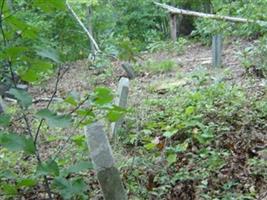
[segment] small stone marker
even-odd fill
[[[0,95],[0,114],[4,113],[5,112],[4,107],[4,105],[2,97]]]
[[[115,101],[115,105],[116,105],[122,108],[126,108],[127,106],[127,102],[129,90],[129,79],[127,78],[122,77],[119,82],[118,91],[117,96],[118,94],[118,96]],[[111,124],[111,135],[113,138],[116,134],[119,128],[120,128],[123,121],[123,119],[121,119]]]
[[[223,38],[222,40],[222,35],[214,35],[212,39],[212,63],[213,67],[221,67],[222,65],[222,44]]]
[[[177,39],[177,18],[176,14],[170,13],[170,27],[171,39],[174,41],[178,40]]]
[[[98,180],[100,184],[105,200],[126,200],[127,198],[126,193],[123,186],[118,169],[114,166],[115,162],[112,154],[112,150],[110,144],[106,135],[104,131],[104,127],[103,123],[99,121],[85,127],[85,134],[87,138],[87,142],[91,153],[90,154],[94,167],[97,173]]]

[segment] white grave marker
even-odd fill
[[[129,79],[127,78],[122,77],[119,82],[118,91],[117,96],[118,94],[118,96],[115,101],[115,105],[116,105],[122,108],[126,108],[127,106],[127,102],[129,90]],[[123,121],[123,119],[121,119],[111,124],[111,136],[113,137],[117,132],[121,126]]]

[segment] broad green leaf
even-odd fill
[[[177,158],[176,159],[176,154],[169,154],[167,157],[168,166],[169,165],[173,165],[171,164],[175,163]]]
[[[23,151],[26,153],[30,154],[34,154],[35,152],[35,147],[34,143],[32,139],[29,139],[23,136],[20,136],[16,134],[14,134],[0,133],[0,145],[1,145],[6,148],[12,151]]]
[[[81,161],[69,167],[66,171],[68,173],[77,173],[85,170],[92,169],[93,167],[91,162],[87,161]]]
[[[68,180],[62,177],[56,177],[54,180],[52,185],[55,189],[55,190],[59,192],[62,197],[66,200],[68,200],[76,197],[82,195],[86,191],[87,187],[85,183],[82,179]]]
[[[32,98],[28,92],[24,90],[19,89],[15,89],[14,88],[10,89],[8,93],[12,95],[14,95],[14,96],[18,101],[20,105],[24,108],[28,108],[32,103]]]
[[[8,126],[9,125],[11,120],[11,116],[8,114],[3,113],[1,114],[0,115],[0,126]]]
[[[113,106],[109,111],[107,114],[107,118],[110,122],[114,122],[119,120],[124,114],[126,111],[126,110],[117,106]]]
[[[41,50],[41,48],[37,50],[37,55],[38,55],[44,58],[47,58],[57,63],[58,63],[62,62],[60,61],[60,57],[57,51],[53,49],[44,49],[42,48]]]
[[[74,97],[70,96],[69,96],[64,100],[67,104],[68,103],[73,106],[77,106],[78,104],[75,99]]]
[[[54,113],[47,109],[43,109],[39,111],[38,112],[36,115],[41,118],[46,120],[48,124],[51,128],[65,128],[70,126],[72,121],[71,122],[71,117],[66,115],[58,115],[55,113]]]
[[[163,136],[167,137],[165,138],[170,138],[177,133],[176,129],[175,131],[168,131],[164,132]]]
[[[154,143],[149,143],[144,146],[147,150],[151,150],[155,148],[156,146],[156,144]]]
[[[20,33],[21,36],[29,39],[33,39],[37,37],[37,28],[34,27],[30,25],[19,19],[13,15],[12,15],[5,20],[6,22],[7,23],[15,29],[14,33],[15,32]]]
[[[37,180],[33,179],[28,178],[24,179],[19,180],[17,186],[20,187],[32,187],[36,185],[37,184]]]
[[[5,183],[0,186],[0,187],[3,192],[5,195],[9,195],[14,196],[12,195],[17,195],[18,192],[16,186],[11,184],[7,184]]]
[[[12,59],[10,60],[16,59],[22,54],[26,52],[29,49],[26,47],[10,47],[6,49],[0,54],[0,57],[3,59]]]
[[[52,160],[48,160],[47,162],[40,164],[37,166],[37,170],[36,171],[37,175],[41,176],[44,175],[58,176],[59,174],[59,168],[57,163],[55,162],[57,161]]]
[[[29,69],[27,71],[22,74],[21,75],[22,80],[29,82],[29,83],[37,81],[39,79],[39,75],[38,74],[35,70]]]
[[[30,82],[34,82],[40,80],[43,76],[49,72],[51,72],[53,68],[53,64],[49,62],[36,59],[34,60],[30,60],[29,63],[29,68],[25,71],[26,70],[19,72],[20,76],[22,79],[23,80],[32,83]]]
[[[113,99],[113,95],[110,89],[103,87],[98,87],[100,88],[96,88],[94,94],[95,92],[95,95],[94,102],[99,105],[102,105],[111,103]]]

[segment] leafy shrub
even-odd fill
[[[151,60],[147,62],[144,66],[144,70],[152,73],[159,73],[170,72],[174,68],[176,64],[175,62],[170,60],[156,61],[151,61]]]
[[[266,26],[261,26],[256,24],[250,23],[236,23],[206,19],[200,18],[195,19],[196,29],[193,34],[196,35],[200,35],[202,39],[204,38],[210,37],[210,35],[218,33],[222,33],[226,35],[251,36],[257,36],[266,33]],[[214,13],[221,15],[230,16],[241,17],[254,20],[260,20],[267,21],[267,16],[265,11],[267,7],[267,3],[265,0],[261,0],[257,1],[249,0],[245,2],[241,0],[233,1],[223,1],[213,0],[211,1]]]
[[[256,44],[250,47],[246,48],[242,54],[242,63],[248,73],[253,74],[257,76],[262,78],[265,77],[266,79],[267,75],[267,59],[266,61],[267,53],[267,37],[264,37],[254,43]]]
[[[147,46],[147,50],[152,53],[159,52],[166,52],[171,53],[180,54],[184,53],[185,47],[188,43],[188,41],[184,38],[179,38],[178,41],[172,42],[174,41],[159,41],[151,43]]]

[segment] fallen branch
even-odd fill
[[[175,7],[164,4],[158,3],[159,2],[154,2],[154,4],[165,9],[172,14],[179,14],[193,16],[207,18],[211,19],[228,21],[244,23],[255,23],[261,26],[266,27],[267,27],[267,23],[266,21],[258,20],[253,20],[244,18],[236,17],[224,16],[220,15],[210,14],[193,11],[176,8]]]
[[[79,18],[77,14],[75,12],[70,5],[67,0],[66,1],[66,3],[67,7],[72,14],[79,24],[83,29],[87,35],[90,40],[93,44],[95,46],[96,52],[100,52],[100,49],[98,45],[93,37],[85,26]]]

